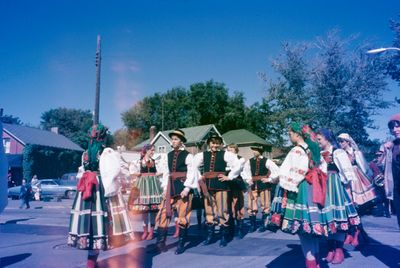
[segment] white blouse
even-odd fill
[[[300,182],[304,179],[307,172],[309,168],[309,158],[307,154],[303,148],[308,149],[308,145],[306,143],[302,144],[303,149],[299,145],[292,148],[286,157],[279,169],[279,186],[289,191],[298,192],[298,186]]]

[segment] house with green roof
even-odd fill
[[[264,147],[264,155],[271,158],[272,146],[268,144],[265,140],[253,133],[245,129],[239,129],[235,130],[232,130],[225,133],[221,136],[227,145],[232,143],[237,144],[239,148],[239,152],[238,154],[246,159],[253,157],[252,149],[251,151],[250,146],[260,146]]]
[[[204,151],[207,147],[206,141],[208,136],[210,132],[215,132],[221,135],[213,123],[212,124],[204,125],[185,128],[180,129],[185,132],[185,136],[187,140],[185,144],[186,149],[191,153],[195,154],[201,151]],[[167,130],[165,131],[160,131],[152,138],[146,140],[137,145],[132,149],[135,151],[140,151],[145,144],[153,144],[155,147],[156,153],[167,153],[172,150],[171,141],[168,134],[173,130]]]

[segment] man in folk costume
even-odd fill
[[[183,253],[185,249],[184,246],[188,229],[190,224],[191,206],[194,189],[198,188],[197,178],[193,168],[193,155],[183,148],[184,141],[186,143],[185,133],[181,130],[177,129],[168,134],[171,139],[173,149],[174,150],[168,153],[168,167],[166,176],[168,180],[163,182],[164,195],[165,197],[161,203],[159,212],[156,221],[158,225],[157,249],[161,252],[165,250],[166,237],[169,223],[170,223],[172,215],[172,210],[176,209],[178,217],[179,231],[179,242],[175,254],[179,254]]]
[[[242,239],[244,235],[243,226],[243,222],[245,213],[244,202],[244,193],[248,187],[241,176],[236,177],[238,178],[233,179],[230,183],[231,192],[230,193],[230,200],[232,209],[231,214],[232,212],[232,218],[230,222],[230,226],[232,234],[232,237],[235,233],[235,221],[236,219],[237,235],[237,239]],[[240,162],[241,170],[242,171],[246,160],[242,157],[238,155],[239,149],[237,144],[232,143],[227,146],[226,150],[235,154],[238,158]],[[227,170],[230,169],[230,167],[227,167]]]
[[[400,229],[400,114],[395,114],[390,118],[388,123],[388,127],[391,133],[394,137],[393,141],[386,142],[385,144],[381,146],[381,150],[384,151],[384,178],[385,176],[384,184],[386,195],[388,200],[393,200],[394,207],[397,215],[398,226]]]
[[[256,229],[256,217],[258,210],[258,198],[260,201],[260,208],[262,215],[262,223],[259,232],[267,231],[264,223],[269,212],[270,212],[271,200],[271,192],[275,183],[276,185],[279,174],[279,168],[273,161],[263,156],[264,149],[263,146],[252,146],[251,149],[253,152],[254,157],[248,160],[245,164],[243,172],[244,178],[251,187],[248,200],[248,212],[251,224],[250,232],[254,232]]]
[[[69,229],[68,241],[68,245],[79,249],[88,250],[87,268],[95,268],[100,249],[101,250],[106,250],[124,243],[133,238],[133,233],[123,199],[115,183],[115,174],[119,173],[120,166],[119,159],[116,155],[111,156],[112,149],[106,148],[110,150],[105,158],[111,157],[114,164],[110,166],[99,164],[99,158],[103,151],[107,134],[107,128],[100,124],[93,126],[90,131],[90,139],[87,152],[83,153],[82,160],[84,172],[78,174],[80,178],[77,187],[78,191],[72,206]],[[105,172],[104,181],[99,174]]]
[[[220,247],[226,247],[229,233],[228,227],[229,227],[230,208],[228,202],[228,193],[230,189],[228,182],[234,179],[240,175],[240,162],[236,155],[230,152],[221,151],[220,148],[222,144],[222,139],[217,133],[211,133],[207,139],[207,143],[210,150],[196,154],[194,161],[194,168],[197,169],[200,175],[200,167],[203,166],[203,173],[198,181],[205,198],[204,202],[206,215],[206,222],[208,230],[208,235],[203,245],[209,245],[212,241],[215,228],[215,225],[219,225],[222,233],[222,237],[220,241]],[[231,169],[228,175],[226,175],[226,169],[228,165]]]

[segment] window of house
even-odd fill
[[[166,153],[166,146],[158,146],[158,153]]]
[[[5,152],[6,153],[10,153],[11,145],[11,139],[9,138],[4,138],[3,140],[3,144]]]

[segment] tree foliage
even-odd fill
[[[1,117],[1,121],[4,123],[11,124],[22,125],[22,122],[19,117],[15,117],[11,115],[4,115]]]
[[[229,91],[224,84],[211,80],[204,83],[196,83],[192,85],[187,89],[181,87],[177,88],[173,88],[162,94],[158,93],[151,96],[146,97],[141,101],[136,104],[130,109],[122,114],[122,119],[126,127],[131,130],[141,130],[144,137],[148,137],[150,126],[155,125],[157,130],[162,130],[189,127],[198,125],[215,124],[218,129],[223,132],[233,129],[242,128],[246,126],[244,117],[246,110],[245,100],[242,92],[236,92],[230,97]]]
[[[87,110],[76,109],[62,108],[55,108],[57,109],[52,109],[43,113],[41,117],[41,127],[46,130],[51,130],[52,127],[58,127],[58,133],[67,137],[80,146],[85,149],[87,148],[88,138],[88,130],[93,124],[91,111]]]
[[[81,152],[70,150],[66,150],[43,146],[37,145],[33,145],[29,144],[25,146],[23,156],[23,178],[30,179],[35,173],[41,178],[59,178],[62,174],[66,173],[75,172],[81,164]]]

